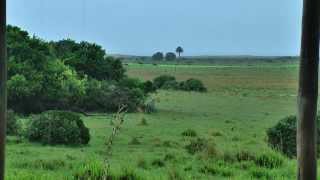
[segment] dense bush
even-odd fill
[[[162,75],[157,77],[152,81],[154,82],[154,86],[159,89],[165,89],[178,90],[189,91],[206,92],[207,90],[206,88],[200,80],[196,79],[189,79],[185,81],[179,82],[178,82],[174,76],[166,75]]]
[[[92,78],[100,80],[116,80],[116,81],[120,80],[124,77],[125,69],[122,65],[121,61],[119,59],[115,59],[111,57],[106,57],[106,52],[101,46],[94,43],[84,42],[85,41],[78,43],[70,39],[67,39],[56,42],[52,42],[49,44],[53,47],[54,53],[58,58],[63,60],[66,64],[71,66],[78,72],[83,75],[87,75]]]
[[[203,92],[207,91],[207,90],[201,81],[196,79],[189,79],[180,83],[180,87],[178,87],[182,90],[187,91],[194,91]]]
[[[8,72],[8,106],[16,112],[25,114],[38,113],[49,110],[94,111],[114,111],[118,110],[119,105],[127,105],[130,111],[136,110],[143,102],[148,94],[154,92],[155,88],[152,82],[143,82],[133,79],[126,78],[124,69],[121,60],[106,56],[105,50],[100,46],[94,43],[84,42],[79,43],[69,39],[56,42],[47,42],[34,36],[32,37],[26,32],[17,27],[12,26],[8,26],[7,31],[8,57],[9,55]]]
[[[162,87],[166,84],[165,83],[173,81],[176,81],[176,78],[174,76],[166,75],[162,75],[157,77],[153,80],[153,82],[155,87],[159,89],[162,88],[164,88]]]
[[[267,140],[269,145],[273,148],[283,153],[289,157],[295,157],[297,152],[296,149],[296,142],[297,124],[297,120],[296,116],[290,116],[281,120],[273,127],[268,129],[267,131],[267,135],[268,139]],[[320,122],[320,116],[318,116],[317,119],[318,125]],[[317,129],[319,135],[320,131],[319,125]],[[320,144],[320,138],[316,138],[318,139],[318,144],[319,146]],[[318,145],[318,150],[318,152],[320,148]]]
[[[143,106],[146,95],[140,87],[143,85],[137,80],[137,85],[134,81],[128,80],[119,84],[106,81],[89,80],[86,85],[86,92],[84,97],[83,97],[79,106],[82,110],[87,111],[113,112],[117,111],[120,106],[125,105],[128,111],[135,111],[138,107]]]
[[[164,54],[161,52],[156,52],[156,53],[152,55],[152,60],[159,61],[163,60],[164,58]]]
[[[88,144],[90,137],[89,130],[84,124],[79,115],[75,113],[62,111],[48,111],[36,116],[35,115],[28,124],[26,136],[30,141],[39,142],[46,144],[62,144],[71,145]]]
[[[168,61],[172,61],[176,60],[176,54],[172,52],[168,52],[167,54],[166,52],[165,59]]]
[[[18,119],[16,115],[12,110],[8,110],[7,115],[7,126],[6,133],[9,135],[17,135],[19,131],[20,127],[19,122],[18,124]]]

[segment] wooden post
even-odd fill
[[[5,174],[5,141],[6,131],[7,101],[6,87],[7,75],[7,64],[6,37],[6,0],[0,0],[0,180],[4,180]]]
[[[297,153],[298,165],[297,180],[317,180],[317,174],[317,127],[316,119],[317,111],[318,85],[319,45],[319,25],[320,0],[304,0],[303,10],[302,34],[300,64],[300,73],[298,97],[298,113],[297,146]]]

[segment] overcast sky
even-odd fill
[[[299,53],[301,25],[302,0],[53,0],[8,0],[8,23],[19,26],[33,34],[47,40],[56,40],[66,38],[71,38],[79,41],[84,40],[100,44],[110,53],[138,55],[149,55],[156,51],[173,51],[179,45],[184,47],[186,55],[295,55]]]

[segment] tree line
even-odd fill
[[[177,47],[175,53],[173,52],[168,52],[165,54],[162,52],[157,52],[152,55],[152,59],[156,61],[160,61],[164,60],[169,61],[173,61],[177,59],[177,56],[178,55],[179,59],[180,58],[182,53],[184,52],[184,49],[181,46]],[[176,56],[176,53],[177,53],[177,55]]]

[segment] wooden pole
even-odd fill
[[[298,165],[297,180],[317,180],[317,125],[316,121],[317,109],[318,87],[319,44],[319,25],[320,0],[304,0],[303,7],[302,37],[301,44],[300,67],[300,72],[298,96],[298,118],[297,141],[297,153]]]
[[[5,174],[5,141],[6,131],[7,99],[6,87],[7,75],[7,61],[6,40],[6,0],[0,0],[0,180],[4,180]]]

